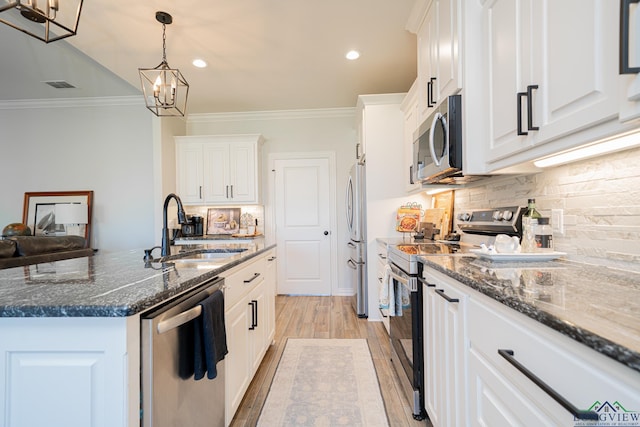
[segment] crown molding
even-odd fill
[[[303,119],[336,118],[344,117],[349,118],[355,117],[356,107],[346,107],[342,108],[312,109],[290,110],[260,111],[252,112],[209,113],[188,114],[187,123],[220,122],[256,120],[280,120]]]
[[[0,101],[0,110],[36,109],[47,108],[66,108],[89,107],[121,106],[144,105],[144,99],[139,96],[122,96],[120,97],[98,97],[76,98],[44,99],[18,100]]]

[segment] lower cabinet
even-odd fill
[[[123,427],[140,425],[140,392],[139,315],[127,317],[8,317],[0,318],[0,392],[0,426],[13,427],[48,426],[83,427]]]
[[[225,278],[225,318],[227,338],[228,353],[225,359],[225,372],[226,376],[225,395],[225,423],[229,425],[242,400],[247,389],[263,358],[272,340],[272,335],[275,309],[273,292],[274,286],[267,273],[267,259],[273,256],[268,253],[228,271],[222,274]]]
[[[446,427],[465,426],[468,418],[465,403],[467,399],[466,365],[468,345],[466,318],[466,310],[468,295],[448,284],[435,271],[431,274],[424,272],[423,278],[424,334],[425,380],[425,408],[434,427]]]
[[[639,415],[640,389],[640,373],[496,301],[425,265],[424,277],[425,407],[433,426],[490,426],[494,427],[604,425],[584,420],[590,416],[613,425],[629,425]]]

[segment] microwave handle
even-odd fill
[[[448,142],[448,132],[446,118],[445,116],[438,112],[434,116],[429,132],[429,146],[431,157],[433,161],[436,166],[440,166],[442,162],[440,158],[439,160],[435,152],[434,141],[435,128],[439,121],[442,121],[444,133],[445,147]]]

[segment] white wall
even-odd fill
[[[0,141],[2,164],[0,168],[0,227],[21,220],[24,192],[94,190],[92,247],[102,250],[111,250],[150,247],[159,233],[154,224],[155,209],[154,190],[152,115],[140,100],[134,102],[125,97],[120,103],[111,100],[107,103],[77,100],[73,104],[32,106],[28,108],[11,108],[5,104],[0,111]]]
[[[564,235],[554,234],[555,249],[567,253],[571,259],[615,264],[628,263],[640,267],[640,166],[640,149],[633,149],[548,169],[538,174],[498,179],[477,187],[455,191],[455,209],[458,213],[474,209],[516,205],[525,206],[528,198],[535,198],[537,206],[543,216],[550,216],[551,209],[563,209],[565,230]]]

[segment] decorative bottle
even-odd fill
[[[528,199],[528,207],[522,217],[522,223],[523,231],[521,245],[521,252],[534,252],[536,249],[536,244],[534,232],[534,227],[536,226],[541,215],[537,210],[535,206],[535,199]]]
[[[554,250],[553,243],[552,228],[549,224],[549,218],[545,217],[540,217],[538,221],[534,228],[535,232],[535,239],[537,251],[544,252],[550,252]]]

